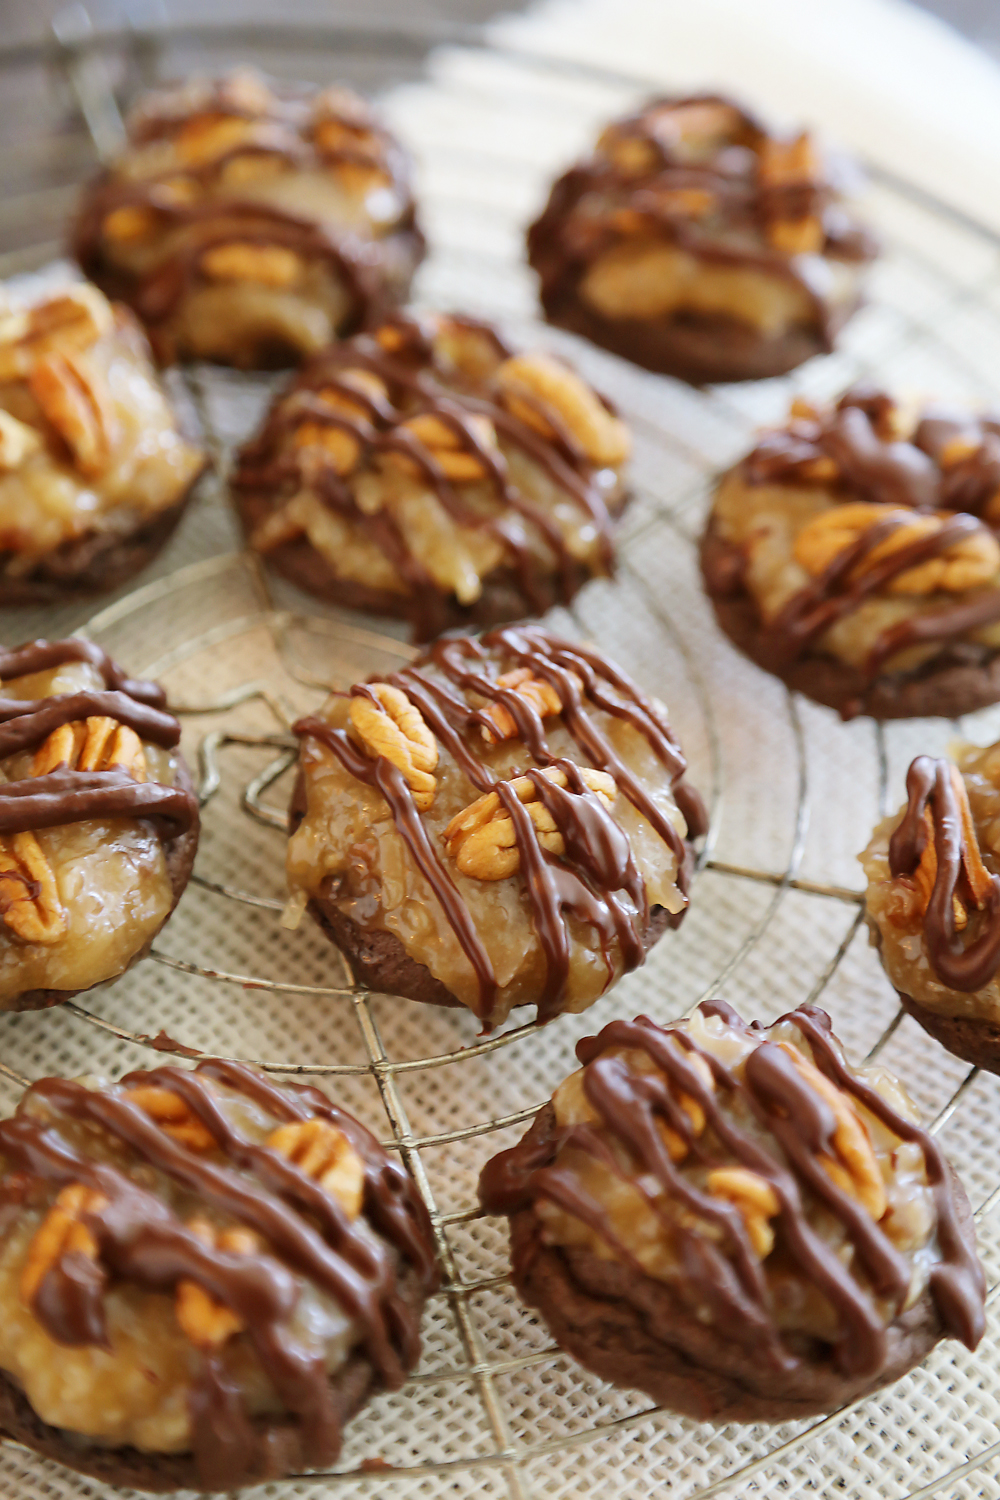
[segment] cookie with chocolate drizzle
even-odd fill
[[[953,1054],[989,1071],[1000,1073],[1000,846],[1000,744],[983,748],[970,745],[954,749],[955,760],[918,756],[908,769],[906,807],[880,824],[860,859],[867,877],[866,914],[873,942],[906,1010]]]
[[[127,146],[84,192],[72,234],[73,252],[86,273],[111,296],[127,302],[144,322],[161,362],[203,357],[247,368],[271,368],[295,363],[403,301],[424,251],[411,189],[409,157],[360,97],[343,88],[315,90],[272,87],[250,70],[153,92],[142,100],[129,118]]]
[[[430,639],[447,628],[498,623],[567,603],[589,578],[610,573],[614,561],[612,523],[627,501],[622,473],[630,450],[629,432],[608,403],[566,364],[540,351],[512,354],[490,325],[462,316],[396,317],[317,356],[276,400],[259,433],[239,454],[231,485],[251,544],[280,574],[333,603],[409,619],[418,639]]]
[[[592,154],[568,170],[553,186],[547,205],[528,233],[529,260],[539,276],[541,301],[547,318],[645,367],[696,383],[753,379],[780,374],[833,347],[835,336],[858,305],[861,272],[878,251],[871,234],[852,216],[845,197],[851,175],[843,162],[827,159],[807,131],[787,138],[772,134],[752,115],[725,97],[700,95],[658,99],[604,129]]]
[[[179,750],[180,726],[157,683],[130,679],[101,648],[82,638],[55,641],[38,640],[0,654],[0,1011],[44,1008],[118,977],[146,954],[188,884],[198,842],[199,814],[187,767]]]
[[[433,1238],[426,1210],[409,1175],[357,1120],[315,1087],[279,1082],[241,1063],[207,1060],[191,1071],[169,1065],[108,1080],[44,1078],[27,1089],[13,1116],[0,1123],[0,1430],[34,1450],[106,1483],[157,1492],[230,1490],[336,1461],[345,1422],[379,1389],[399,1387],[420,1356],[420,1311],[436,1280]]]
[[[1000,699],[1000,421],[934,405],[905,415],[889,395],[870,386],[856,386],[826,411],[796,399],[786,427],[765,433],[750,454],[720,479],[701,547],[702,575],[719,623],[738,647],[792,688],[837,709],[845,719],[864,713],[879,719],[960,715]]]
[[[299,721],[300,772],[293,798],[287,868],[292,895],[286,922],[293,926],[307,907],[348,959],[358,980],[375,990],[438,1005],[467,1006],[489,1032],[517,1005],[534,1004],[540,1021],[588,1007],[624,973],[637,967],[665,928],[679,924],[687,905],[694,841],[707,827],[702,800],[684,779],[686,762],[662,706],[594,648],[562,640],[536,625],[520,624],[475,637],[445,637],[402,671],[331,696],[320,713]]]
[[[26,297],[0,286],[0,607],[54,602],[112,589],[130,580],[157,555],[174,530],[207,463],[206,454],[184,431],[152,364],[148,343],[132,312],[120,304],[113,307],[96,287],[75,282]]]
[[[764,1030],[716,999],[702,1004],[690,1018],[664,1027],[644,1017],[614,1021],[576,1046],[581,1069],[561,1084],[520,1144],[489,1161],[480,1178],[480,1200],[486,1212],[509,1216],[514,1283],[523,1299],[540,1312],[560,1345],[595,1373],[691,1417],[724,1421],[785,1421],[833,1409],[898,1379],[947,1335],[974,1349],[984,1330],[985,1279],[976,1254],[972,1216],[961,1184],[899,1083],[883,1067],[851,1068],[822,1010],[802,1006]]]

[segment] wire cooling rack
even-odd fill
[[[814,1422],[715,1428],[651,1409],[645,1397],[611,1389],[563,1357],[509,1288],[504,1227],[477,1212],[474,1187],[481,1163],[512,1141],[573,1063],[574,1042],[615,1015],[675,1016],[716,992],[764,1022],[803,1001],[824,1003],[853,1055],[878,1055],[903,1078],[961,1171],[974,1204],[990,1283],[1000,1285],[998,1229],[1000,1080],[965,1069],[901,1015],[862,928],[857,856],[880,812],[900,802],[905,768],[916,752],[940,753],[956,733],[984,744],[1000,735],[1000,708],[954,723],[843,724],[748,665],[718,635],[698,586],[694,549],[714,472],[740,454],[757,424],[780,417],[792,392],[823,399],[865,373],[906,390],[983,403],[1000,400],[1000,256],[996,239],[904,184],[876,178],[867,206],[886,243],[867,306],[847,328],[838,352],[781,380],[701,393],[646,373],[535,323],[532,281],[520,260],[521,230],[552,174],[649,85],[469,40],[433,52],[424,81],[394,88],[385,107],[420,159],[419,189],[433,252],[418,281],[419,301],[494,316],[514,341],[541,340],[570,354],[620,405],[636,433],[635,485],[616,582],[591,584],[554,627],[595,639],[666,702],[713,815],[684,926],[658,944],[647,965],[586,1013],[540,1028],[515,1016],[498,1037],[477,1037],[473,1018],[359,990],[335,951],[310,927],[283,931],[283,816],[292,758],[288,724],[332,686],[400,664],[410,649],[375,623],[337,617],[268,579],[239,545],[223,487],[230,447],[253,428],[274,383],[200,365],[178,377],[175,394],[194,409],[220,463],[172,543],[140,589],[113,599],[85,628],[132,670],[162,677],[181,713],[204,804],[204,832],[192,884],[151,956],[118,983],[50,1012],[0,1017],[0,1106],[10,1108],[23,1081],[51,1072],[119,1074],[169,1051],[246,1057],[279,1074],[314,1074],[405,1158],[431,1211],[446,1279],[426,1314],[424,1359],[402,1392],[376,1398],[351,1427],[337,1473],[300,1476],[257,1492],[274,1497],[629,1497],[791,1496],[1000,1497],[1000,1370],[994,1318],[977,1355],[948,1344],[889,1391]],[[100,35],[75,10],[52,50],[0,50],[7,99],[53,61],[81,110],[77,125],[42,110],[38,139],[3,156],[0,274],[37,270],[59,253],[58,225],[97,154],[114,146],[121,120],[111,84],[263,57],[274,71],[383,80],[405,71],[428,38],[417,30],[197,30]],[[0,1449],[0,1492],[14,1500],[77,1500],[107,1492],[10,1444]],[[80,627],[79,610],[13,611],[1,624],[7,640]]]

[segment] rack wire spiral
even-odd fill
[[[515,342],[541,340],[566,351],[617,401],[636,433],[635,484],[616,581],[591,585],[553,624],[594,638],[665,701],[713,813],[686,920],[638,971],[588,1012],[542,1028],[516,1018],[495,1037],[476,1037],[473,1018],[365,992],[318,933],[283,931],[283,815],[292,758],[288,725],[330,687],[401,661],[410,649],[383,628],[306,606],[239,550],[223,487],[228,449],[251,429],[273,383],[201,365],[184,371],[178,396],[194,405],[220,466],[147,584],[105,606],[84,628],[132,669],[162,678],[182,716],[187,750],[198,759],[205,832],[190,890],[149,958],[118,983],[49,1013],[0,1017],[0,1104],[10,1106],[23,1082],[46,1072],[116,1074],[163,1050],[239,1055],[279,1074],[316,1074],[406,1160],[431,1211],[446,1280],[427,1312],[424,1360],[402,1392],[376,1398],[351,1428],[337,1474],[303,1475],[266,1489],[268,1495],[590,1497],[789,1495],[1000,1497],[1000,1368],[993,1324],[977,1356],[947,1345],[892,1389],[821,1420],[774,1426],[712,1428],[651,1410],[644,1397],[611,1390],[563,1357],[508,1287],[504,1233],[473,1204],[478,1165],[513,1139],[573,1062],[573,1043],[617,1014],[677,1015],[719,991],[745,1012],[769,1021],[796,1003],[823,1001],[854,1056],[881,1057],[903,1077],[970,1187],[994,1301],[1000,1284],[999,1173],[1000,1082],[952,1060],[901,1014],[864,936],[856,858],[878,816],[899,802],[906,765],[917,751],[940,752],[955,732],[985,744],[1000,735],[1000,709],[953,724],[843,725],[745,664],[717,635],[697,582],[694,547],[713,473],[740,453],[756,423],[780,417],[792,391],[823,398],[860,376],[983,404],[1000,398],[1000,256],[996,239],[905,185],[876,177],[868,208],[887,244],[868,306],[847,329],[838,353],[780,381],[695,393],[536,325],[531,281],[520,263],[520,230],[549,176],[590,138],[598,122],[647,92],[648,84],[467,37],[432,54],[427,81],[394,91],[386,107],[422,161],[420,192],[433,253],[418,282],[418,300],[494,316]],[[51,54],[79,104],[83,128],[63,140],[74,180],[116,142],[121,116],[109,83],[267,53],[268,65],[369,77],[375,57],[397,63],[417,56],[428,38],[418,31],[330,28],[88,33],[78,11]],[[60,251],[51,226],[71,207],[75,183],[35,186],[28,157],[0,171],[21,172],[0,272],[35,271]],[[13,1500],[96,1495],[95,1487],[8,1444],[0,1450],[0,1483]],[[82,624],[72,609],[12,615],[4,635],[53,634]],[[41,53],[0,48],[0,77],[38,64]]]

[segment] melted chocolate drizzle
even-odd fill
[[[831,1107],[798,1072],[787,1052],[717,999],[700,1008],[757,1042],[740,1079],[680,1027],[662,1027],[645,1017],[615,1021],[577,1045],[586,1099],[600,1116],[602,1125],[641,1165],[627,1170],[594,1125],[568,1125],[547,1138],[535,1133],[488,1163],[480,1179],[480,1202],[487,1213],[512,1215],[545,1198],[588,1225],[637,1276],[647,1274],[613,1229],[606,1207],[586,1190],[559,1154],[570,1147],[599,1159],[637,1191],[674,1236],[684,1302],[708,1310],[714,1330],[750,1351],[757,1350],[774,1369],[793,1370],[800,1359],[781,1338],[761,1261],[751,1245],[743,1218],[733,1205],[697,1188],[682,1166],[672,1161],[661,1132],[664,1123],[684,1138],[693,1162],[706,1169],[735,1163],[766,1179],[777,1197],[776,1246],[829,1303],[840,1327],[832,1352],[838,1367],[851,1376],[875,1376],[886,1361],[886,1321],[873,1298],[890,1303],[890,1320],[902,1311],[911,1280],[911,1265],[868,1212],[824,1171],[817,1157],[831,1154],[837,1119]],[[817,1068],[903,1140],[917,1142],[923,1154],[936,1211],[940,1257],[930,1274],[930,1291],[944,1329],[972,1348],[983,1334],[985,1281],[978,1261],[961,1232],[948,1165],[932,1136],[895,1112],[882,1096],[846,1069],[830,1036],[828,1016],[804,1006],[775,1024],[791,1022],[803,1033]],[[859,1279],[812,1225],[811,1199],[841,1223],[864,1279]],[[641,1074],[609,1051],[620,1048],[641,1050],[658,1071]],[[682,1094],[696,1101],[706,1116],[706,1129],[696,1138],[689,1116],[677,1103]],[[711,1235],[664,1208],[660,1191],[711,1229]],[[735,1122],[747,1110],[775,1144],[752,1135]],[[688,1058],[697,1054],[712,1072],[712,1089]],[[529,1242],[522,1253],[530,1260],[537,1248]]]
[[[354,306],[344,332],[380,317],[392,303],[385,280],[385,253],[372,236],[331,225],[221,189],[222,172],[234,159],[263,155],[284,161],[297,170],[321,171],[345,162],[380,169],[400,199],[400,214],[393,231],[407,234],[422,251],[423,237],[416,223],[409,158],[395,139],[358,100],[359,111],[329,111],[313,123],[309,100],[273,97],[269,117],[262,121],[257,104],[241,103],[220,79],[208,97],[193,101],[185,111],[138,116],[129,141],[133,148],[174,134],[201,115],[225,115],[258,121],[254,137],[203,163],[175,164],[167,173],[170,179],[184,178],[213,193],[211,201],[185,202],[158,177],[140,180],[108,170],[86,190],[73,232],[74,255],[87,275],[99,283],[115,281],[115,294],[125,294],[153,335],[199,278],[202,255],[215,245],[236,243],[285,247],[312,261],[327,261],[341,277]],[[103,224],[110,213],[125,206],[153,211],[165,236],[191,226],[208,225],[147,271],[123,273],[107,259]],[[322,146],[311,136],[312,127],[331,119],[371,134],[375,154],[346,139],[336,147]]]
[[[243,1320],[246,1336],[283,1404],[299,1424],[305,1462],[320,1466],[335,1460],[342,1440],[323,1357],[305,1350],[290,1327],[303,1277],[334,1299],[356,1326],[360,1343],[382,1385],[397,1388],[419,1356],[419,1325],[398,1291],[396,1259],[412,1266],[426,1291],[436,1284],[433,1242],[425,1208],[409,1176],[356,1120],[309,1085],[276,1084],[240,1063],[209,1059],[192,1072],[168,1066],[134,1074],[98,1092],[64,1079],[42,1079],[24,1097],[42,1100],[54,1121],[41,1120],[20,1107],[14,1118],[0,1122],[0,1153],[9,1169],[57,1188],[79,1182],[101,1194],[108,1204],[83,1216],[98,1246],[98,1259],[80,1267],[81,1255],[62,1256],[48,1272],[33,1306],[35,1315],[54,1339],[68,1345],[107,1344],[103,1304],[108,1285],[124,1282],[173,1295],[180,1281],[193,1281]],[[338,1202],[292,1161],[247,1137],[229,1117],[217,1084],[250,1100],[279,1123],[327,1119],[343,1132],[365,1167],[362,1217],[352,1224]],[[259,1471],[263,1434],[252,1425],[219,1353],[206,1353],[191,1394],[192,1443],[202,1482],[232,1489]],[[117,1166],[89,1157],[59,1134],[62,1118],[95,1126],[126,1148],[132,1161],[154,1169],[208,1208],[255,1232],[267,1245],[251,1254],[234,1254],[206,1245],[151,1187],[140,1185]],[[129,1098],[129,1090],[144,1085],[175,1093],[214,1139],[211,1153],[198,1153],[173,1139]],[[381,1239],[364,1231],[369,1223]]]
[[[143,739],[168,750],[180,743],[180,722],[165,709],[165,695],[158,684],[127,678],[121,668],[96,644],[75,637],[59,641],[38,640],[0,653],[0,682],[31,675],[75,661],[87,662],[101,673],[108,691],[87,690],[36,700],[0,696],[0,759],[38,747],[57,727],[93,716],[107,716],[133,729]],[[139,818],[154,821],[166,841],[190,828],[198,816],[197,798],[182,788],[150,781],[138,783],[122,768],[105,771],[83,771],[60,767],[47,774],[0,782],[0,834],[23,832],[105,818]]]
[[[590,765],[613,776],[618,788],[675,854],[679,891],[687,897],[691,841],[707,831],[707,817],[699,795],[682,781],[687,765],[672,732],[636,684],[595,650],[557,638],[536,625],[499,628],[480,637],[442,638],[419,661],[385,679],[409,697],[438,741],[479,793],[495,792],[511,819],[536,930],[546,959],[546,981],[537,999],[538,1019],[546,1022],[561,1011],[570,972],[571,940],[566,918],[570,915],[597,931],[610,981],[615,977],[615,945],[625,973],[643,963],[643,934],[650,913],[644,883],[634,863],[629,840],[613,816],[587,788],[575,765],[550,750],[540,714],[514,689],[498,685],[496,678],[516,664],[553,687],[562,706],[559,717]],[[487,1031],[494,1025],[499,985],[470,911],[426,829],[404,776],[386,758],[368,759],[345,732],[312,715],[294,725],[295,734],[312,737],[331,750],[351,776],[380,791],[389,805],[397,830],[434,893],[476,976],[479,994],[475,1012]],[[509,783],[499,779],[475,749],[481,728],[492,727],[484,709],[493,703],[507,710],[534,765],[524,770],[563,837],[566,854],[557,857],[542,847],[531,819]],[[644,737],[670,778],[675,800],[687,823],[686,840],[629,768],[594,717],[593,708],[631,725]],[[544,766],[563,770],[568,786],[560,789],[540,773]],[[351,693],[372,696],[362,684]],[[503,670],[495,675],[489,669],[499,660]]]
[[[759,154],[768,137],[760,122],[730,100],[714,95],[654,99],[639,113],[610,127],[618,139],[632,139],[652,148],[650,165],[639,171],[624,170],[604,148],[569,170],[553,185],[548,204],[528,232],[528,258],[540,277],[543,304],[548,307],[573,294],[592,262],[617,243],[651,237],[674,244],[703,261],[756,269],[795,283],[808,294],[825,348],[832,348],[834,316],[825,278],[816,273],[818,254],[856,262],[871,260],[878,250],[871,236],[843,212],[835,184],[820,179],[774,187],[760,181]],[[671,125],[672,112],[699,105],[716,106],[732,116],[732,130],[713,151],[693,162],[678,154],[679,134]],[[771,220],[817,215],[823,223],[824,241],[817,255],[791,255],[768,244],[766,232]],[[713,205],[703,217],[694,217],[679,194],[692,190],[710,194]]]
[[[988,892],[981,904],[970,887],[963,860],[966,844],[962,813],[952,780],[952,762],[921,755],[912,762],[907,775],[907,807],[889,842],[889,871],[894,878],[912,876],[919,864],[927,839],[925,811],[930,811],[937,867],[933,889],[924,918],[923,928],[930,964],[941,981],[952,989],[971,994],[990,983],[1000,966],[1000,878],[991,874]],[[977,908],[982,912],[980,932],[970,941],[965,941],[956,929],[954,903],[957,895],[972,915]]]
[[[545,421],[554,426],[555,438],[547,438],[510,411],[488,381],[471,384],[443,366],[431,336],[417,320],[397,315],[389,324],[399,346],[390,354],[373,335],[361,334],[316,356],[274,406],[261,433],[242,449],[232,483],[240,488],[280,499],[312,486],[328,506],[344,517],[380,549],[408,587],[418,636],[428,640],[441,631],[442,591],[408,547],[394,520],[382,509],[371,516],[357,504],[349,484],[335,473],[332,464],[315,474],[314,461],[292,447],[288,440],[305,421],[345,432],[359,445],[356,467],[395,451],[410,460],[456,525],[486,531],[498,541],[526,599],[538,613],[549,605],[539,561],[515,519],[522,516],[541,536],[554,559],[562,602],[568,602],[577,589],[580,566],[558,524],[511,480],[504,455],[484,441],[471,418],[486,417],[500,437],[519,449],[557,485],[598,531],[600,568],[608,573],[613,565],[612,524],[591,463],[545,407]],[[465,502],[434,456],[402,422],[430,413],[454,432],[462,449],[481,463],[497,509],[488,515]],[[390,392],[386,400],[359,392],[344,375],[354,369],[375,375]],[[332,389],[362,410],[357,417],[333,408],[313,393]],[[510,353],[488,325],[466,318],[459,321],[493,342],[501,359]]]

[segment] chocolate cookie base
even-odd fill
[[[200,818],[196,817],[190,828],[162,845],[166,866],[172,889],[172,904],[159,928],[131,958],[125,968],[120,973],[81,990],[36,989],[24,992],[12,1004],[0,1005],[0,1015],[6,1010],[13,1012],[44,1009],[57,1005],[91,989],[113,982],[147,955],[157,937],[171,916],[186,888],[191,874],[198,846],[200,830]],[[176,781],[177,786],[189,793],[194,791],[191,775],[183,756],[179,756]]]
[[[500,566],[484,579],[481,596],[470,606],[462,606],[452,595],[442,592],[429,610],[411,596],[337,577],[325,559],[303,535],[279,545],[263,555],[268,567],[306,592],[335,606],[410,621],[415,642],[426,642],[453,628],[476,630],[543,614],[559,604],[568,604],[595,575],[581,564],[574,564],[568,580],[559,575],[538,576],[533,593],[529,593],[513,568]],[[248,537],[272,510],[272,497],[264,492],[235,489],[233,493],[238,514]],[[620,503],[610,511],[616,520],[622,513],[630,497],[624,494]]]
[[[952,1055],[986,1071],[1000,1075],[1000,1024],[967,1016],[945,1016],[924,1006],[902,991],[897,991],[904,1010],[917,1021],[920,1026]]]
[[[0,1371],[0,1434],[23,1444],[40,1455],[106,1484],[155,1493],[188,1490],[225,1493],[236,1487],[280,1479],[306,1467],[298,1424],[292,1419],[256,1418],[250,1423],[260,1439],[255,1466],[233,1484],[223,1484],[209,1491],[201,1480],[192,1454],[155,1454],[132,1448],[90,1448],[39,1418],[18,1386]],[[376,1373],[364,1352],[355,1352],[329,1382],[334,1409],[341,1426],[352,1418],[381,1385]],[[426,1298],[416,1273],[407,1267],[397,1282],[403,1300],[419,1317]]]
[[[427,967],[410,956],[397,936],[386,929],[363,927],[339,909],[332,897],[313,897],[308,904],[309,913],[348,961],[356,979],[374,992],[400,996],[421,1003],[452,1008],[465,1008],[464,1003],[433,975]],[[665,907],[653,906],[642,939],[646,955],[667,929],[678,927],[687,909],[673,915]],[[289,832],[294,833],[305,813],[305,788],[300,770],[293,792],[289,810]],[[686,863],[689,873],[694,861],[694,847],[688,842]]]
[[[771,1368],[759,1347],[739,1346],[693,1316],[664,1283],[586,1251],[546,1245],[542,1240],[540,1224],[530,1206],[510,1216],[513,1283],[524,1301],[539,1311],[559,1346],[600,1377],[617,1386],[639,1390],[667,1408],[698,1420],[750,1422],[791,1420],[824,1413],[891,1383],[921,1361],[944,1334],[929,1291],[888,1327],[886,1363],[875,1376],[852,1377],[836,1368],[828,1345],[805,1339],[795,1351],[800,1361],[790,1372]],[[963,1188],[951,1174],[961,1232],[971,1247],[976,1243],[971,1211]],[[538,1114],[530,1134],[542,1143],[552,1140],[556,1124],[551,1104]]]
[[[756,664],[784,682],[791,689],[836,710],[846,720],[863,714],[879,720],[922,717],[957,717],[1000,701],[1000,653],[969,663],[952,657],[908,674],[883,675],[871,681],[855,668],[824,655],[808,654],[789,665],[776,654],[761,625],[757,607],[750,594],[730,581],[739,575],[740,549],[716,536],[711,522],[702,539],[700,556],[703,581],[719,624],[731,641]]]
[[[738,320],[721,316],[675,316],[646,319],[606,317],[587,305],[575,289],[560,290],[540,296],[547,320],[583,337],[638,365],[655,372],[670,375],[694,385],[761,379],[785,374],[816,355],[828,352],[831,346],[818,327],[794,327],[778,337],[766,337]],[[857,301],[844,310],[834,333],[857,307]]]
[[[27,575],[9,576],[4,571],[4,564],[13,554],[0,555],[0,608],[67,602],[75,597],[109,592],[130,581],[156,557],[174,532],[188,504],[194,487],[205,471],[202,466],[179,501],[151,518],[141,522],[131,531],[123,534],[95,531],[62,544],[41,558]]]

